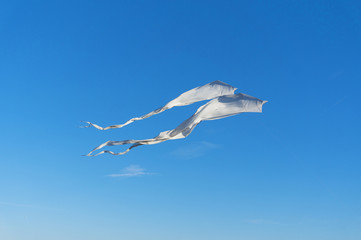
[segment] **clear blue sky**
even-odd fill
[[[0,6],[0,126],[0,240],[96,240],[100,239],[155,240],[240,240],[361,240],[361,125],[360,101],[361,77],[361,1],[133,1],[1,1]],[[177,108],[121,129],[106,131],[79,128],[81,120],[92,121],[103,126],[122,123],[132,117],[139,116],[161,106],[184,91],[218,79],[237,87],[238,91],[269,101],[264,107],[264,113],[247,113],[221,120],[202,122],[188,138],[135,149],[125,156],[116,157],[107,155],[91,158],[80,156],[106,140],[141,139],[155,136],[161,131],[172,129],[195,111],[200,104]],[[110,174],[125,174],[138,176],[116,177]],[[115,151],[122,151],[122,147],[111,147]]]

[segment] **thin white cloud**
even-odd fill
[[[1,205],[6,206],[12,207],[16,207],[33,208],[38,208],[52,210],[58,210],[58,208],[54,208],[46,206],[37,205],[29,204],[16,203],[10,202],[6,202],[0,201],[0,208],[1,206]]]
[[[33,208],[34,206],[35,205],[23,204],[16,203],[4,202],[0,202],[0,205],[4,205],[18,207],[28,207]]]
[[[266,220],[264,219],[249,219],[244,222],[246,222],[252,224],[279,224],[278,222]]]
[[[122,169],[120,173],[116,174],[110,174],[107,176],[112,177],[133,177],[147,175],[153,175],[154,173],[144,171],[146,170],[142,168],[138,165],[131,165],[127,167]]]
[[[177,149],[171,153],[174,157],[175,156],[183,158],[194,158],[199,157],[205,155],[211,151],[212,150],[216,150],[214,149],[220,148],[220,145],[212,143],[205,141],[201,141],[199,142],[195,142],[186,144],[183,146]]]

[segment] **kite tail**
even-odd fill
[[[113,125],[106,127],[102,127],[96,124],[90,122],[84,121],[80,121],[83,122],[84,122],[88,124],[87,126],[81,126],[81,128],[87,128],[92,126],[100,130],[106,130],[116,128],[121,128],[137,120],[141,120],[137,118],[133,118],[133,119],[128,120],[126,123],[118,125]]]
[[[85,156],[95,157],[96,156],[100,155],[104,153],[108,153],[114,155],[123,155],[129,152],[132,148],[143,145],[142,143],[137,142],[135,143],[130,147],[126,150],[122,152],[118,152],[116,153],[112,151],[106,150],[104,150],[96,154],[90,154],[93,152],[97,149],[101,148],[105,146],[111,146],[112,145],[105,145],[104,144],[108,143],[107,142],[105,143],[99,146],[95,149],[86,155]],[[120,141],[118,142],[134,141],[138,141],[136,140],[128,140],[124,141]],[[123,144],[127,144],[128,143],[123,143]],[[117,144],[117,145],[121,145],[121,144]],[[110,142],[109,140],[108,142]]]
[[[111,151],[105,150],[102,151],[96,154],[92,155],[90,153],[87,155],[86,156],[94,157],[100,155],[104,153],[108,153],[114,155],[123,155],[130,151],[130,149],[129,147],[126,151],[122,152],[120,152],[116,153]]]
[[[159,108],[140,117],[132,118],[123,124],[116,125],[112,125],[107,127],[102,127],[96,124],[89,122],[85,121],[88,125],[82,127],[86,128],[92,126],[100,130],[105,130],[117,128],[121,128],[135,121],[142,120],[150,117],[177,106],[184,106],[192,104],[196,102],[208,100],[225,95],[234,94],[234,90],[238,89],[231,86],[218,80],[207,84],[190,90],[182,94],[165,105]]]
[[[80,121],[89,124],[86,126],[80,126],[83,128],[87,128],[92,126],[100,130],[105,130],[117,128],[121,128],[129,124],[139,120],[143,120],[150,117],[154,115],[162,112],[169,109],[167,106],[164,106],[153,111],[140,117],[137,117],[133,118],[122,124],[107,126],[109,127],[102,127],[96,124],[86,121]]]

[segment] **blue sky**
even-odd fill
[[[280,240],[354,240],[361,238],[361,158],[359,93],[361,86],[360,58],[361,54],[361,5],[359,1],[131,1],[1,1],[0,6],[0,126],[0,240],[117,239],[142,240],[211,240],[215,239]],[[132,117],[139,116],[163,105],[182,92],[218,79],[236,87],[238,91],[269,101],[264,107],[264,113],[247,113],[220,120],[204,122],[198,126],[188,138],[135,149],[126,155],[118,157],[107,155],[91,158],[80,156],[104,141],[148,138],[175,127],[194,112],[202,103],[177,108],[121,129],[106,131],[79,128],[81,120],[92,121],[103,126],[122,123]],[[111,147],[116,152],[122,147]]]

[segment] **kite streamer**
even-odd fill
[[[238,94],[231,94],[217,97],[197,109],[196,113],[182,123],[176,128],[172,130],[162,132],[157,136],[151,139],[137,140],[108,141],[100,145],[91,151],[87,156],[96,156],[104,153],[108,153],[114,155],[123,155],[130,151],[132,148],[144,145],[150,145],[160,143],[169,140],[181,139],[187,137],[200,122],[207,120],[214,120],[223,118],[246,112],[262,112],[262,105],[267,102],[245,94],[240,93]],[[133,144],[124,152],[115,153],[111,151],[105,150],[93,155],[91,154],[95,151],[107,146],[125,145],[126,144]],[[198,98],[194,98],[187,102],[196,101],[193,99],[206,99],[204,95]],[[200,87],[185,93],[188,93],[197,89],[201,89],[203,87]],[[187,99],[183,99],[181,103],[186,103]],[[185,95],[183,94],[175,100],[179,99]],[[219,81],[209,84],[219,83]],[[182,105],[173,105],[177,107]],[[225,84],[224,86],[230,86]],[[197,94],[193,94],[195,97]],[[203,86],[204,87],[210,84]]]
[[[140,117],[136,117],[129,120],[123,124],[109,126],[104,128],[96,124],[89,122],[84,122],[90,124],[87,126],[83,126],[84,128],[92,126],[100,130],[106,130],[116,128],[121,128],[135,121],[142,120],[150,117],[177,106],[184,106],[192,104],[200,101],[209,100],[221,96],[226,95],[233,94],[237,88],[231,86],[218,80],[207,84],[203,86],[192,89],[182,94],[178,97],[166,104],[166,105]]]

